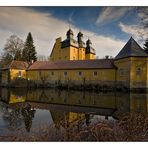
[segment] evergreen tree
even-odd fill
[[[148,40],[147,38],[144,44],[144,48],[147,53],[148,53]]]
[[[22,56],[24,61],[32,62],[32,60],[34,61],[38,60],[37,59],[36,53],[37,55],[35,48],[36,47],[32,44],[34,43],[33,40],[31,33],[29,32],[25,43],[24,48],[22,52]]]

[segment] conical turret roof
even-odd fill
[[[148,57],[148,55],[140,46],[135,40],[131,37],[127,43],[126,44],[121,50],[115,58],[115,59],[119,59],[129,57]]]

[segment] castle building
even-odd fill
[[[55,61],[70,60],[88,60],[95,59],[95,49],[91,46],[92,44],[90,40],[88,39],[86,43],[86,45],[83,41],[83,35],[80,31],[77,36],[77,42],[74,38],[74,34],[72,30],[70,28],[67,32],[67,37],[63,42],[61,38],[57,38],[51,53],[50,58],[51,61]]]
[[[116,80],[119,85],[121,84],[125,87],[132,89],[139,89],[148,88],[148,55],[138,44],[135,40],[131,37],[124,47],[121,50],[117,55],[114,60],[114,63],[118,69],[117,70],[117,80]]]
[[[138,44],[132,37],[129,40],[117,55],[115,58],[111,59],[108,58],[104,59],[95,59],[95,50],[92,46],[90,39],[86,40],[86,45],[83,41],[83,35],[80,31],[77,36],[77,42],[74,38],[74,33],[70,28],[67,33],[67,38],[63,41],[59,37],[56,41],[52,50],[50,57],[50,61],[36,61],[26,69],[25,67],[23,68],[26,72],[26,77],[29,82],[35,82],[36,86],[40,86],[40,84],[45,87],[52,86],[63,85],[74,86],[81,85],[79,86],[93,85],[99,87],[105,86],[108,88],[126,88],[132,90],[146,89],[147,91],[148,85],[148,55]],[[15,79],[16,77],[10,76]]]

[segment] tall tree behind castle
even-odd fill
[[[30,62],[38,60],[37,59],[36,53],[37,55],[35,48],[36,47],[32,44],[34,43],[33,38],[31,34],[31,32],[29,32],[26,40],[22,54],[23,60],[26,61]]]

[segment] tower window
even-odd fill
[[[119,74],[120,76],[124,76],[124,69],[120,68],[122,69],[119,69]]]
[[[136,71],[136,75],[140,76],[141,74],[141,68],[137,68]]]
[[[97,76],[97,72],[92,73],[95,75],[93,76]]]

